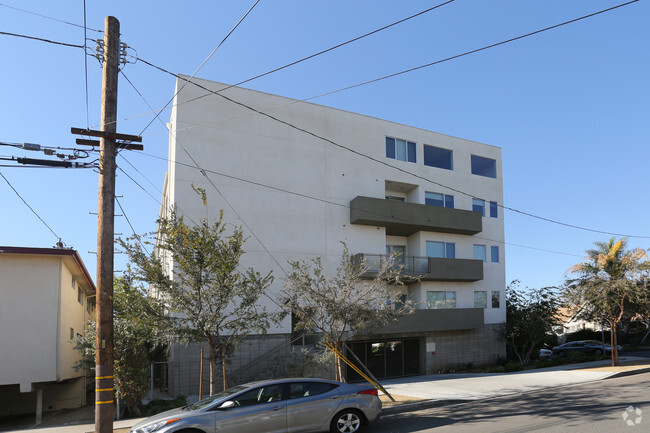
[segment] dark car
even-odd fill
[[[576,341],[568,342],[559,346],[556,346],[552,348],[553,355],[556,355],[564,357],[572,353],[582,353],[596,355],[611,354],[611,346],[595,340],[583,340],[581,341]],[[617,346],[618,351],[622,350],[622,346]]]
[[[317,379],[282,379],[253,382],[234,387],[191,405],[158,414],[146,419],[132,427],[131,433],[170,433],[174,432],[211,433],[263,433],[316,432],[329,431],[335,433],[357,432],[364,424],[378,419],[381,409],[381,402],[377,395],[377,388]]]

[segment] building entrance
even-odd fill
[[[387,378],[421,374],[421,357],[420,338],[411,338],[409,339],[374,340],[370,341],[356,341],[348,344],[348,346],[354,353],[365,365],[376,378]],[[348,381],[358,381],[364,379],[348,365],[346,373]],[[352,355],[348,354],[347,358],[365,372]]]

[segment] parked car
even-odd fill
[[[543,348],[542,347],[539,351],[539,357],[542,358],[549,358],[551,357],[553,353],[552,350]]]
[[[584,340],[580,341],[576,341],[568,342],[559,346],[553,347],[552,350],[553,355],[566,356],[571,353],[575,353],[579,352],[583,353],[596,355],[609,354],[611,353],[611,346],[608,344],[603,345],[602,342],[594,340]],[[617,345],[618,352],[622,351],[622,347]]]
[[[197,432],[212,433],[216,432],[259,433],[317,432],[328,431],[336,433],[356,433],[363,425],[378,419],[381,409],[381,403],[376,388],[372,387],[318,379],[298,379],[271,380],[252,382],[231,388],[191,405],[161,413],[148,418],[132,427],[130,433],[146,433]]]

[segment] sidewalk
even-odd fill
[[[397,413],[454,403],[528,392],[549,388],[588,382],[626,375],[650,372],[650,358],[620,357],[620,366],[613,368],[608,360],[507,373],[486,373],[430,375],[385,380],[381,383],[395,399],[395,404],[386,397],[381,398],[385,405],[382,414]]]
[[[384,407],[382,414],[400,413],[465,401],[482,399],[528,392],[555,387],[595,381],[618,376],[650,372],[650,358],[620,357],[620,367],[611,367],[608,360],[508,373],[442,374],[418,376],[385,380],[380,382],[395,399],[395,403],[391,402],[386,396],[382,396]],[[94,431],[94,409],[92,405],[76,410],[59,412],[48,418],[39,426],[5,430],[0,424],[0,431],[12,433],[21,432],[46,433],[89,433]],[[139,422],[143,418],[114,421],[115,433],[128,433],[130,427]]]

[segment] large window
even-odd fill
[[[441,207],[454,208],[454,196],[440,193],[425,192],[425,204],[435,206]]]
[[[471,174],[478,175],[487,177],[496,178],[496,160],[475,155],[471,155]]]
[[[429,309],[451,309],[456,308],[456,292],[452,291],[427,291],[427,305]]]
[[[440,258],[455,258],[455,243],[440,242],[434,241],[426,241],[426,251],[427,257]]]
[[[487,308],[487,291],[474,291],[474,308],[483,308],[483,309]]]
[[[428,145],[424,145],[424,165],[429,166],[446,169],[449,170],[453,170],[453,152],[450,150],[433,146]]]
[[[486,214],[485,211],[485,201],[481,199],[472,198],[472,210],[475,212],[479,212],[484,218]]]
[[[386,137],[386,157],[388,158],[415,163],[416,161],[416,143],[396,138]]]
[[[491,262],[494,263],[498,263],[499,261],[499,247],[497,246],[491,246]]]
[[[473,248],[474,254],[474,259],[479,260],[483,260],[481,261],[485,262],[487,261],[486,252],[486,245],[484,245],[474,244]]]

